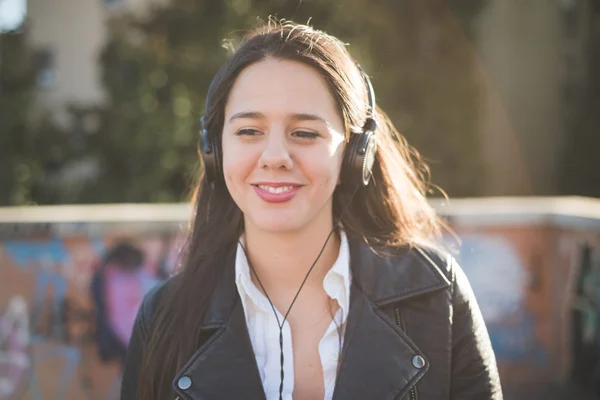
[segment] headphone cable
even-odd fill
[[[238,242],[242,248],[246,257],[247,262],[261,288],[271,307],[275,316],[278,325],[279,331],[280,361],[280,375],[279,400],[283,400],[282,396],[284,380],[284,363],[283,340],[283,327],[291,310],[308,278],[313,269],[320,258],[337,226],[346,212],[350,207],[355,195],[360,187],[357,184],[349,200],[339,218],[337,223],[334,225],[315,260],[312,264],[305,277],[289,307],[285,314],[282,322],[280,322],[276,309],[250,261],[247,251],[244,245],[239,240]]]

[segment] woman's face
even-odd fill
[[[232,197],[244,214],[246,226],[250,224],[256,229],[273,232],[290,232],[299,230],[312,224],[330,224],[332,219],[332,196],[339,179],[344,147],[344,126],[326,82],[314,68],[297,61],[266,59],[244,69],[234,83],[226,106],[223,133],[223,168],[226,185]]]

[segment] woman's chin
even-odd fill
[[[250,222],[254,227],[256,229],[260,231],[272,233],[283,233],[296,231],[302,228],[302,226],[306,225],[306,221],[304,221],[297,215],[282,215],[282,213],[274,213],[278,215],[273,215],[273,213],[262,213],[259,215],[254,215],[247,219],[247,223]]]

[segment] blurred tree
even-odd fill
[[[480,157],[480,147],[477,129],[479,112],[478,105],[478,86],[473,72],[476,53],[468,38],[474,21],[485,2],[476,0],[467,0],[448,2],[432,0],[424,1],[395,1],[378,2],[378,6],[371,14],[369,35],[364,35],[369,58],[372,62],[371,69],[381,102],[399,129],[420,152],[430,164],[433,181],[438,184],[452,196],[471,196],[479,194],[481,181],[485,176]]]
[[[156,6],[144,15],[119,15],[109,21],[109,37],[100,57],[107,102],[99,105],[73,107],[74,128],[69,137],[69,163],[64,159],[52,182],[57,182],[55,202],[166,202],[182,200],[198,170],[197,142],[198,120],[203,111],[205,92],[215,72],[228,56],[227,43],[236,43],[245,30],[270,15],[309,23],[350,43],[349,49],[373,78],[378,102],[388,113],[396,125],[431,163],[434,181],[454,196],[476,195],[484,172],[481,167],[477,131],[477,87],[471,74],[474,52],[468,39],[471,23],[486,0],[457,0],[447,3],[443,0],[382,0],[374,3],[363,0],[347,0],[342,3],[328,0],[231,0],[219,1],[171,0],[167,6]],[[80,169],[86,165],[94,171],[77,180],[63,180],[69,169]],[[48,201],[48,196],[42,197],[35,201]],[[231,38],[231,42],[223,42],[223,38]]]
[[[15,30],[13,31],[0,33],[0,205],[19,205],[33,202],[50,203],[57,202],[56,194],[51,186],[46,185],[49,173],[62,164],[67,157],[68,149],[65,133],[50,121],[49,117],[36,109],[35,94],[35,73],[33,55],[27,43],[25,30]]]
[[[565,107],[568,116],[565,127],[568,133],[564,158],[564,164],[560,178],[561,192],[570,195],[600,197],[600,135],[597,130],[600,125],[600,85],[600,23],[600,1],[593,1],[588,12],[579,15],[589,21],[577,21],[579,26],[589,26],[585,40],[588,44],[585,49],[586,65],[581,69],[588,71],[580,85],[565,85]]]

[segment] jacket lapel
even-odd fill
[[[201,334],[207,338],[173,380],[173,389],[183,399],[193,400],[200,399],[240,399],[244,398],[255,399],[265,399],[263,387],[245,320],[243,307],[235,286],[234,271],[234,261],[230,259],[227,263],[214,293],[211,305],[206,314]]]
[[[340,368],[337,379],[333,399],[401,399],[429,369],[429,362],[426,357],[383,308],[393,303],[397,303],[416,296],[446,288],[451,284],[446,276],[425,253],[415,249],[390,257],[376,255],[370,248],[360,241],[354,241],[351,246],[351,265],[353,277],[353,285],[351,291],[351,304],[345,336]],[[412,361],[418,356],[422,357],[423,363]]]
[[[352,289],[354,294],[348,319],[341,362],[333,398],[334,400],[351,399],[395,399],[407,393],[414,384],[427,370],[428,364],[421,368],[416,368],[412,362],[413,357],[422,354],[409,338],[394,323],[372,304],[370,300],[355,285]]]

